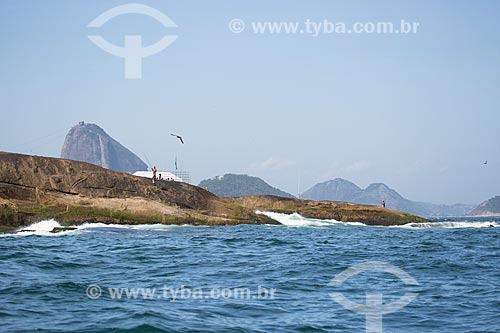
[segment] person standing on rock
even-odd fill
[[[384,198],[382,201],[382,207],[385,208],[386,208],[386,203]]]
[[[157,169],[155,165],[152,169],[153,175],[152,180],[153,184],[155,184],[157,179],[156,172],[157,174]]]

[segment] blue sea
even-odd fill
[[[207,227],[144,225],[131,226],[84,224],[77,229],[56,234],[48,232],[59,223],[52,221],[42,221],[17,234],[0,236],[0,332],[264,332],[366,332],[367,322],[380,324],[383,332],[500,332],[500,219],[468,219],[442,220],[426,224],[400,227],[377,227],[307,219],[297,215],[268,214],[287,225],[282,226],[246,225],[227,227]],[[397,303],[409,295],[413,296],[408,304]]]

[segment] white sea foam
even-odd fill
[[[81,230],[85,229],[106,228],[130,229],[139,230],[168,230],[174,228],[181,227],[178,225],[154,224],[140,224],[136,225],[122,224],[114,224],[92,223],[86,223],[76,227]],[[188,225],[183,225],[186,226]]]
[[[135,230],[169,230],[174,228],[183,227],[176,225],[152,224],[129,225],[121,224],[87,223],[76,226],[68,226],[76,229],[62,231],[57,233],[50,232],[55,228],[64,226],[52,219],[32,224],[19,230],[15,233],[9,234],[2,234],[0,237],[17,236],[28,236],[32,235],[45,236],[60,236],[98,228],[130,229]],[[365,224],[357,222],[344,222],[333,220],[326,220],[306,218],[297,213],[291,214],[286,214],[271,212],[256,211],[256,213],[265,215],[275,220],[288,227],[323,227],[339,225],[366,226]],[[462,221],[463,222],[454,221],[444,222],[412,223],[399,226],[390,226],[390,228],[417,229],[425,229],[444,228],[448,229],[471,228],[479,228],[500,227],[500,223],[496,222]]]
[[[333,220],[328,220],[312,219],[306,218],[297,213],[291,214],[286,214],[271,212],[256,211],[256,213],[265,215],[277,221],[286,226],[293,227],[319,227],[337,225],[367,226],[365,224],[358,222],[344,222]],[[496,222],[477,222],[471,221],[455,222],[451,221],[449,222],[439,222],[417,223],[413,223],[397,226],[389,226],[392,228],[419,229],[442,228],[477,228],[496,227],[500,227],[500,224]]]
[[[459,229],[460,228],[481,228],[496,227],[500,227],[499,223],[493,222],[472,222],[474,221],[453,222],[439,222],[417,223],[412,223],[404,225],[398,226],[391,226],[397,228],[417,228],[421,229],[436,228]]]
[[[55,228],[62,227],[56,220],[50,219],[51,220],[46,220],[35,223],[29,226],[20,229],[17,233],[9,235],[24,236],[36,235],[41,236],[58,236],[63,234],[72,233],[76,232],[78,230],[71,230],[63,231],[59,233],[52,233],[51,231]]]
[[[293,227],[319,227],[335,225],[347,225],[365,226],[364,224],[357,222],[343,222],[335,220],[325,220],[306,218],[297,213],[289,214],[270,212],[256,211],[257,214],[261,214],[269,217],[277,221],[286,226]]]
[[[54,228],[64,227],[59,223],[52,219],[35,223],[31,225],[18,230],[16,233],[0,235],[3,236],[29,236],[33,235],[42,236],[59,236],[79,232],[77,231],[88,230],[99,228],[130,229],[141,230],[167,230],[178,227],[180,226],[175,225],[151,224],[130,225],[122,224],[87,223],[75,226],[66,226],[72,229],[55,233],[51,232]]]

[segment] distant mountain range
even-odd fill
[[[380,205],[383,199],[386,203],[386,207],[406,212],[425,217],[456,216],[467,216],[476,206],[474,205],[461,204],[449,205],[440,205],[429,203],[412,201],[405,198],[397,192],[381,182],[369,185],[365,190],[351,182],[340,178],[317,184],[301,195],[301,198],[313,200],[346,201],[361,204],[376,205]]]
[[[136,171],[148,170],[148,166],[138,157],[133,153],[111,137],[101,128],[94,124],[87,124],[81,121],[79,124],[71,128],[65,139],[61,154],[61,158],[86,162],[106,168],[115,171],[132,173]]]
[[[317,184],[301,195],[301,199],[332,201],[352,202],[357,204],[380,205],[383,199],[386,203],[386,207],[397,210],[425,217],[439,217],[468,216],[477,205],[460,204],[450,205],[441,205],[423,202],[412,201],[405,198],[393,189],[382,183],[374,183],[363,189],[351,182],[340,178]],[[225,197],[237,197],[257,195],[273,195],[282,197],[293,198],[294,196],[271,186],[259,178],[246,175],[227,174],[223,176],[218,176],[214,178],[201,181],[199,186],[207,189],[218,196]]]
[[[482,203],[475,209],[469,214],[472,216],[500,216],[500,196],[497,196],[493,198],[486,201]]]
[[[288,198],[292,198],[294,197],[290,194],[273,187],[258,177],[254,177],[246,175],[227,174],[223,176],[218,176],[214,178],[201,181],[199,187],[205,188],[220,197],[235,197],[259,195],[271,195]]]

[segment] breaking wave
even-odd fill
[[[417,223],[412,223],[400,226],[394,226],[392,227],[405,228],[417,228],[421,229],[436,228],[459,229],[460,228],[479,228],[498,227],[500,226],[497,222],[471,221],[455,222],[449,221],[451,222],[439,222]]]
[[[368,226],[359,222],[344,222],[333,220],[326,220],[306,218],[297,213],[290,214],[286,214],[271,212],[267,212],[257,211],[256,213],[265,215],[275,220],[288,227],[319,227],[343,225],[360,226]],[[468,228],[477,228],[500,227],[500,223],[493,221],[437,221],[439,222],[416,223],[412,223],[404,225],[394,226],[390,226],[390,228],[422,229],[434,229],[445,228],[449,229]]]
[[[13,233],[0,235],[0,237],[17,236],[59,236],[79,233],[96,229],[106,228],[136,230],[166,231],[184,226],[157,224],[141,224],[137,225],[117,224],[91,223],[85,223],[80,225],[68,226],[64,226],[52,219],[35,223],[19,230]],[[289,214],[261,211],[256,211],[256,213],[267,216],[275,220],[288,227],[320,227],[343,226],[368,226],[359,222],[343,222],[335,220],[327,220],[306,218],[297,213]],[[483,228],[500,227],[499,221],[486,221],[441,221],[422,223],[412,223],[404,225],[394,226],[388,228],[417,229],[450,229],[473,228]],[[63,228],[54,232],[55,228]]]
[[[293,227],[319,227],[337,225],[346,225],[361,226],[365,226],[365,224],[357,222],[343,222],[335,220],[329,220],[313,219],[304,217],[297,213],[289,214],[278,213],[272,212],[266,212],[258,211],[255,213],[264,215],[273,219],[277,221],[286,226]]]
[[[58,236],[78,233],[86,230],[102,228],[124,229],[139,230],[167,230],[181,226],[175,225],[153,224],[127,225],[128,224],[115,224],[93,223],[86,223],[79,225],[74,225],[64,226],[53,219],[38,222],[26,227],[24,227],[11,234],[6,234],[0,235],[4,237],[7,236]],[[54,232],[54,228],[68,228],[58,232]]]

